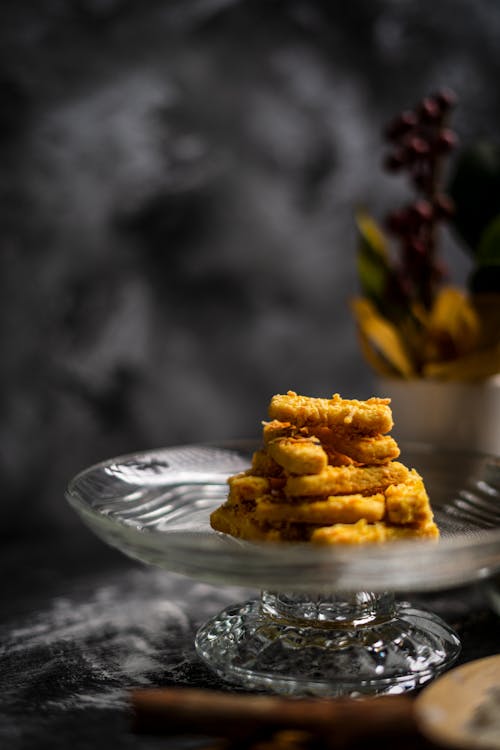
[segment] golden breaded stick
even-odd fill
[[[267,445],[267,450],[272,459],[289,473],[302,475],[317,474],[327,467],[328,461],[327,455],[320,443],[316,438],[304,438],[282,437],[270,441]]]
[[[297,431],[297,428],[289,422],[284,422],[277,420],[273,420],[268,422],[262,422],[263,428],[263,439],[265,444],[266,444],[275,439],[283,437],[293,437]]]
[[[390,541],[417,538],[435,539],[439,538],[440,534],[439,530],[434,521],[430,520],[420,524],[412,524],[404,526],[395,525],[387,523],[387,540]]]
[[[351,465],[355,463],[353,459],[346,455],[338,452],[330,446],[323,444],[324,449],[328,459],[328,464],[331,466],[347,466]]]
[[[391,399],[370,398],[366,401],[350,400],[344,400],[337,393],[330,399],[300,396],[290,390],[286,395],[278,394],[272,397],[269,408],[269,418],[294,423],[297,427],[319,425],[332,427],[346,425],[359,432],[380,433],[389,432],[393,425],[392,414],[389,404]]]
[[[357,544],[378,543],[387,541],[386,525],[382,522],[370,524],[364,519],[360,519],[359,521],[353,524],[340,523],[329,526],[320,527],[312,532],[311,537],[311,542],[325,545],[348,544],[352,545]]]
[[[237,504],[254,500],[258,497],[265,495],[272,490],[272,485],[269,478],[243,473],[228,478],[228,483],[230,488],[229,493],[229,501],[233,504]]]
[[[210,518],[211,527],[217,531],[236,537],[257,541],[279,540],[279,531],[260,525],[253,520],[249,514],[241,514],[224,504],[211,513]]]
[[[267,452],[263,450],[259,450],[253,454],[252,459],[251,473],[258,476],[271,477],[277,477],[283,473],[283,469],[269,456]]]
[[[321,545],[377,543],[411,539],[437,539],[440,533],[434,521],[419,526],[396,526],[382,522],[368,523],[363,519],[355,523],[339,523],[327,526],[293,523],[274,524],[257,520],[253,512],[240,512],[238,508],[234,508],[225,504],[214,510],[210,517],[211,527],[218,531],[251,541],[309,541]]]
[[[350,433],[344,428],[311,428],[310,432],[318,438],[324,446],[328,446],[338,453],[346,455],[357,463],[370,465],[383,464],[400,456],[400,449],[392,436],[379,434],[371,435],[365,435],[354,432]]]
[[[414,524],[424,524],[429,521],[432,521],[433,516],[428,497],[423,481],[419,474],[414,469],[410,471],[410,475],[406,482],[388,486],[385,491],[387,518],[391,523],[399,525]]]
[[[343,495],[356,493],[367,494],[373,494],[384,489],[390,485],[404,482],[408,478],[409,470],[401,463],[394,461],[384,465],[359,467],[355,466],[326,467],[320,474],[304,476],[288,477],[285,487],[285,494],[292,497],[300,496],[327,495]]]
[[[266,445],[279,438],[306,438],[317,437],[322,444],[324,450],[327,455],[328,464],[336,466],[347,465],[353,464],[353,460],[347,456],[335,450],[332,444],[327,442],[330,436],[331,430],[328,428],[309,428],[307,427],[299,428],[288,422],[282,422],[278,420],[273,420],[270,422],[263,422],[263,438]]]
[[[331,431],[329,428],[309,428],[307,427],[299,428],[288,422],[282,422],[278,420],[273,420],[270,422],[263,422],[263,438],[266,445],[272,441],[281,438],[302,437],[316,437],[320,440],[327,455],[327,463],[334,466],[349,465],[354,463],[353,459],[335,450],[332,444],[326,441],[329,440]]]
[[[281,502],[268,496],[258,497],[253,516],[258,520],[274,522],[291,522],[323,525],[341,523],[354,523],[361,519],[372,522],[379,521],[385,516],[385,499],[382,493],[369,496],[364,496],[359,494],[335,496],[319,499],[307,499],[302,502]]]
[[[241,512],[236,508],[231,507],[226,504],[213,511],[210,517],[210,524],[215,530],[250,541],[306,541],[310,535],[310,529],[307,525],[293,524],[278,524],[274,525],[264,522],[257,521],[251,512],[245,513]]]
[[[338,524],[318,528],[312,531],[310,540],[314,543],[326,545],[347,544],[352,545],[414,539],[436,539],[440,535],[436,525],[432,522],[421,526],[393,526],[382,521],[370,524],[363,519],[354,524]]]

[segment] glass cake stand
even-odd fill
[[[211,530],[209,514],[227,498],[227,477],[249,467],[255,442],[240,441],[222,444],[202,444],[168,448],[111,459],[84,470],[69,482],[66,495],[70,504],[97,535],[132,558],[213,584],[247,586],[262,590],[259,598],[229,607],[201,627],[196,636],[196,649],[203,660],[225,680],[252,689],[262,689],[287,695],[350,696],[403,692],[421,686],[455,661],[461,647],[457,634],[435,614],[396,600],[394,594],[410,591],[429,591],[461,585],[490,576],[500,569],[500,458],[476,453],[437,450],[428,444],[402,445],[401,461],[422,473],[441,533],[439,542],[416,540],[381,545],[321,547],[303,543],[249,543]]]

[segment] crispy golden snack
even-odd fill
[[[437,527],[432,521],[422,525],[397,526],[388,524],[382,521],[374,523],[368,523],[364,518],[353,524],[338,524],[318,528],[312,531],[310,539],[312,543],[327,545],[347,544],[352,545],[371,543],[383,543],[389,541],[406,540],[416,538],[436,539],[440,535]]]
[[[267,445],[267,450],[270,457],[290,474],[310,475],[320,473],[328,465],[328,457],[317,438],[285,437],[281,437],[270,441]]]
[[[250,514],[238,513],[236,509],[223,505],[213,511],[210,517],[210,523],[213,529],[232,536],[250,540],[261,541],[280,540],[279,530],[271,528],[265,525],[260,525],[254,521]]]
[[[280,541],[311,542],[319,545],[379,543],[412,538],[435,539],[439,536],[423,481],[419,474],[398,462],[399,448],[395,440],[385,433],[393,426],[389,399],[370,399],[365,402],[343,399],[337,394],[331,399],[307,398],[290,391],[285,395],[277,395],[272,398],[269,410],[270,422],[263,422],[263,448],[254,452],[250,469],[228,479],[229,489],[227,502],[211,514],[211,524],[216,530],[250,541]]]
[[[283,472],[282,467],[278,464],[269,456],[267,452],[263,450],[259,450],[254,453],[252,457],[252,461],[251,472],[257,476],[272,477],[280,476]]]
[[[285,486],[285,495],[292,497],[323,495],[343,495],[356,493],[367,494],[373,494],[384,489],[392,484],[399,484],[408,478],[409,470],[401,463],[395,461],[384,465],[376,466],[343,466],[337,467],[329,466],[319,474],[306,476],[288,477]]]
[[[328,461],[329,466],[348,466],[352,465],[356,462],[350,457],[333,449],[333,447],[327,445],[323,445],[325,451],[327,455]]]
[[[323,428],[311,428],[311,433],[317,437],[324,446],[328,446],[338,453],[346,455],[357,463],[371,465],[382,464],[397,458],[400,454],[400,449],[393,437],[389,435],[376,434],[372,435],[365,435],[355,432],[350,432],[343,428]]]
[[[366,520],[362,519],[353,524],[340,523],[319,528],[314,531],[311,536],[311,541],[315,543],[325,545],[378,543],[387,541],[386,526],[383,522],[368,524]]]
[[[418,538],[433,539],[438,539],[440,535],[439,529],[432,519],[421,524],[411,524],[404,526],[386,524],[387,528],[387,540],[390,541]]]
[[[262,433],[264,444],[266,445],[271,441],[283,437],[291,437],[296,435],[298,431],[298,428],[289,422],[283,422],[277,419],[267,422],[262,422],[263,428]]]
[[[310,537],[311,529],[306,525],[286,523],[274,525],[268,522],[260,522],[256,520],[252,512],[242,512],[238,509],[224,504],[211,513],[210,520],[211,527],[216,530],[249,541],[305,541]]]
[[[386,488],[385,494],[387,518],[389,522],[399,525],[414,524],[424,524],[432,520],[433,516],[428,497],[423,481],[419,474],[413,468],[407,481],[403,483],[392,485]]]
[[[230,488],[228,498],[231,504],[238,504],[242,502],[252,501],[259,497],[268,493],[273,489],[270,478],[250,475],[251,474],[242,473],[229,478],[228,483]]]
[[[259,521],[304,523],[324,525],[328,524],[345,523],[352,524],[363,518],[369,522],[381,521],[385,513],[385,499],[383,493],[378,493],[370,496],[365,496],[358,494],[334,496],[319,499],[313,498],[288,502],[277,500],[271,496],[264,496],[257,499],[253,516]]]
[[[334,466],[350,465],[354,463],[353,459],[335,449],[332,443],[323,442],[322,438],[327,436],[331,432],[329,428],[312,428],[304,427],[300,428],[288,422],[282,422],[278,420],[273,420],[270,422],[263,422],[263,432],[264,444],[267,446],[273,441],[279,438],[312,438],[317,437],[322,444],[327,457],[327,463]]]
[[[341,426],[348,426],[352,429],[360,432],[377,433],[386,433],[393,427],[392,413],[389,405],[390,399],[371,398],[366,401],[350,400],[342,399],[337,393],[330,399],[299,396],[293,391],[288,391],[287,395],[279,394],[272,397],[269,408],[269,418],[292,423],[299,427],[321,425],[330,427]]]

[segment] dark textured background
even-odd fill
[[[356,291],[354,208],[363,203],[378,215],[406,193],[405,183],[381,173],[381,126],[392,114],[442,85],[454,87],[461,99],[455,122],[463,141],[496,132],[499,113],[500,7],[496,1],[352,0],[348,3],[295,0],[199,0],[131,2],[127,0],[7,0],[0,5],[1,76],[0,81],[0,246],[1,410],[2,530],[10,533],[17,522],[78,528],[61,497],[68,477],[91,462],[125,452],[192,441],[255,435],[271,394],[290,388],[313,395],[369,396],[373,378],[359,353],[347,302]],[[458,269],[466,257],[451,246]]]

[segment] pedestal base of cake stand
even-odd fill
[[[414,608],[407,603],[396,603],[392,594],[363,592],[332,596],[276,593],[264,591],[260,599],[227,608],[200,628],[196,637],[196,650],[210,668],[226,681],[254,690],[265,690],[283,695],[350,696],[397,694],[420,687],[453,663],[460,651],[460,641],[452,629],[431,612]]]

